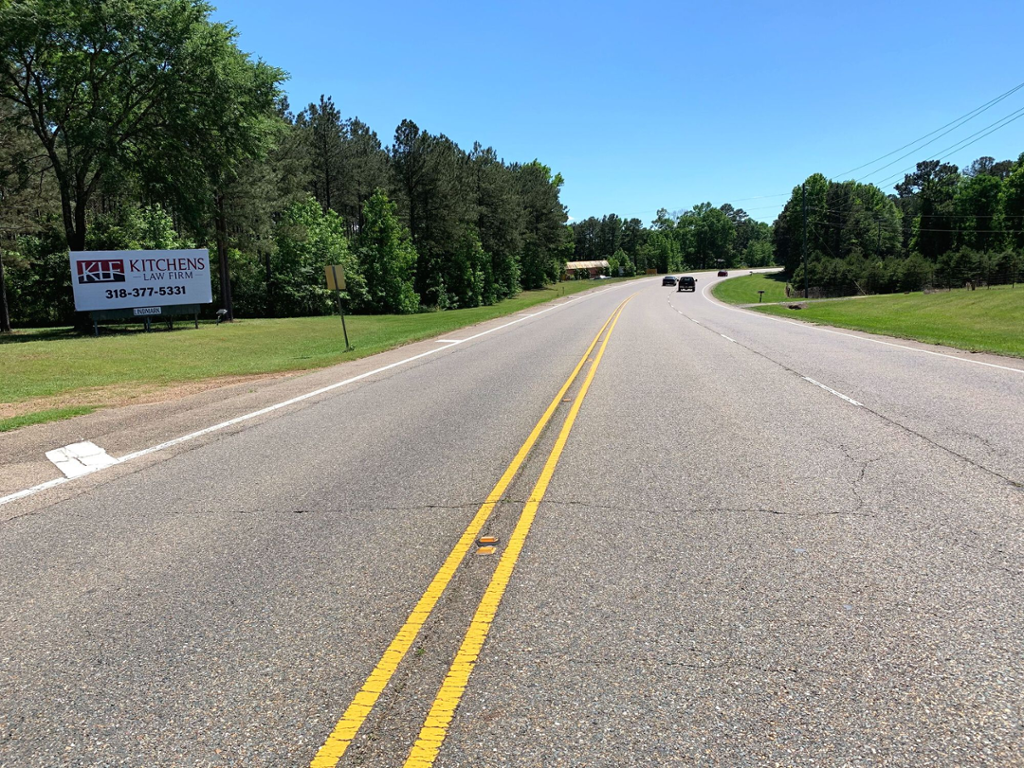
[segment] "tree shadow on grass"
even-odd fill
[[[11,344],[95,338],[90,329],[89,333],[79,333],[71,326],[46,329],[36,329],[0,334],[0,346]],[[99,326],[99,337],[122,336],[132,336],[146,332],[144,325],[137,323],[129,323],[121,325],[108,324]],[[178,319],[173,328],[168,328],[165,320],[153,322],[150,333],[164,333],[195,329],[191,320]],[[200,326],[216,324],[215,321],[200,319]]]
[[[24,343],[29,342],[66,340],[80,337],[73,328],[67,327],[57,328],[30,331],[28,332],[15,330],[13,333],[8,333],[0,334],[0,345]]]

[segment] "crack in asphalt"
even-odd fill
[[[861,485],[864,481],[867,470],[871,465],[883,460],[883,457],[877,457],[869,459],[859,459],[854,457],[850,449],[845,444],[839,443],[838,447],[850,463],[856,464],[860,465],[858,477],[851,484],[851,489],[858,502],[856,509],[852,514],[864,514],[860,511],[870,505],[861,493]]]
[[[872,408],[861,402],[859,406],[883,421],[901,430],[910,435],[914,436],[983,472],[998,478],[1019,489],[1024,489],[1024,483],[1007,476],[996,470],[988,467],[975,460],[948,447],[904,424]],[[804,375],[793,368],[768,356],[768,355],[741,342],[735,341],[738,346],[794,375],[803,379]],[[682,317],[693,320],[690,316],[673,307],[669,300],[669,306]],[[700,322],[699,326],[709,332],[720,334]]]
[[[717,507],[657,508],[633,507],[625,505],[609,505],[587,500],[563,499],[546,499],[544,504],[573,505],[585,506],[613,511],[624,511],[648,513],[658,513],[662,512],[685,513],[740,514],[761,514],[786,517],[805,518],[836,516],[847,516],[876,517],[871,514],[838,510],[834,511],[810,512],[805,513],[786,511],[772,508],[756,507],[752,508],[732,507]]]
[[[628,666],[637,664],[664,667],[677,667],[700,671],[710,671],[733,668],[741,668],[754,670],[770,674],[804,674],[825,675],[826,671],[810,668],[800,669],[793,667],[777,667],[755,664],[737,659],[732,659],[702,663],[652,657],[641,657],[633,656],[627,659],[618,659],[596,658],[592,659],[576,658],[554,658],[557,652],[544,652],[542,656],[533,660],[539,665],[563,664],[593,666]]]

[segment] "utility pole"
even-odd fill
[[[807,210],[806,191],[805,184],[802,185],[803,232],[803,237],[802,252],[805,281],[805,299],[809,298],[809,283],[807,261]]]

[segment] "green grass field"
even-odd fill
[[[174,332],[143,333],[133,329],[105,333],[98,338],[74,336],[69,329],[50,329],[18,332],[0,337],[0,404],[14,404],[39,398],[54,398],[98,391],[102,405],[103,388],[143,386],[153,388],[217,377],[262,374],[318,368],[374,354],[400,345],[450,332],[462,327],[520,311],[550,300],[598,286],[593,281],[569,281],[544,290],[528,291],[494,306],[397,316],[347,316],[346,321],[353,350],[345,352],[339,316],[304,318],[242,320],[227,324],[202,323],[197,331],[182,322]],[[40,403],[39,411],[53,411],[53,418],[66,418],[74,414],[60,414],[53,404]],[[22,419],[39,413],[25,407],[16,410],[14,418]],[[60,405],[96,405],[95,396],[86,402],[69,402]],[[617,282],[605,279],[601,285]]]
[[[712,292],[715,297],[721,301],[732,304],[749,304],[758,303],[759,298],[758,290],[764,290],[763,302],[778,302],[786,300],[785,291],[786,282],[781,273],[768,275],[760,273],[727,279],[716,285]]]
[[[90,413],[96,410],[96,406],[79,406],[75,407],[43,410],[19,416],[4,419],[0,419],[0,433],[9,431],[34,424],[62,420]]]
[[[990,289],[958,290],[928,294],[885,295],[854,299],[811,302],[804,310],[791,310],[783,305],[767,306],[757,310],[765,313],[845,328],[910,339],[964,349],[1024,357],[1024,287],[999,286]]]

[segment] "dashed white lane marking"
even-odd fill
[[[733,343],[736,343],[736,340],[724,334],[720,334],[722,337]]]
[[[99,466],[84,466],[83,470],[72,476],[67,475],[0,497],[0,506],[32,495],[117,464],[122,464],[255,418],[317,396],[372,376],[415,361],[455,345],[447,345],[433,348],[424,352],[270,406],[240,416],[118,458],[109,457],[112,463]],[[610,286],[583,296],[576,297],[531,314],[519,317],[511,322],[483,331],[465,339],[453,340],[461,343],[475,339],[582,300],[588,300],[605,292],[633,284],[628,282]]]
[[[939,352],[911,347],[864,336],[843,332],[804,322],[796,322],[764,314],[731,307],[709,298],[706,292],[707,288],[714,286],[713,284],[705,286],[701,295],[710,303],[719,308],[769,320],[788,324],[802,328],[860,340],[908,351],[941,357],[955,361],[1008,371],[1024,375],[1024,369],[984,362]]]
[[[103,449],[91,442],[86,441],[72,444],[61,448],[48,451],[45,456],[58,467],[66,478],[74,478],[115,464],[119,461],[111,456]]]
[[[862,404],[843,394],[815,380],[808,377],[801,377],[805,380],[819,387],[857,407],[862,407]]]

